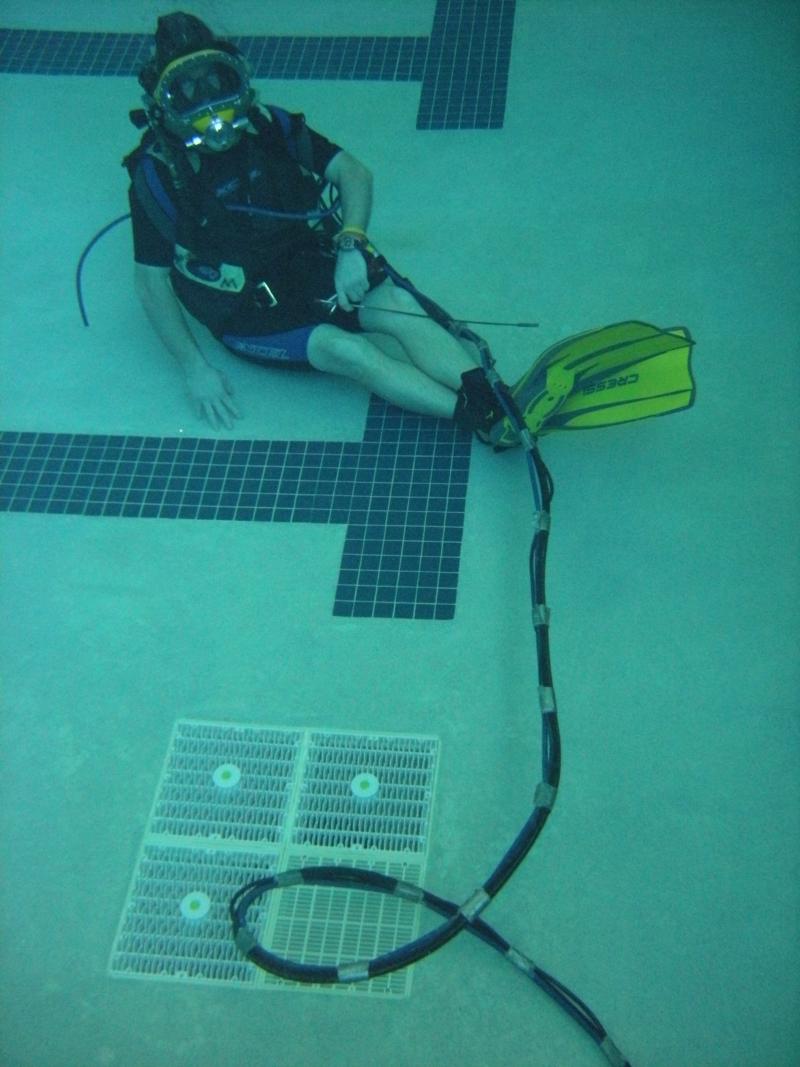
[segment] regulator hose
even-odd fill
[[[380,873],[341,867],[319,866],[283,872],[252,881],[235,892],[229,907],[234,941],[242,954],[255,965],[283,979],[306,983],[332,984],[362,981],[385,975],[425,958],[466,930],[489,945],[561,1006],[592,1037],[613,1067],[631,1067],[596,1016],[580,998],[518,950],[479,916],[504,886],[534,846],[555,804],[561,772],[561,746],[549,648],[549,612],[545,596],[545,566],[550,524],[550,506],[554,491],[552,480],[538,450],[536,439],[530,434],[507,387],[496,372],[488,344],[419,291],[380,257],[382,265],[394,282],[410,291],[433,319],[456,336],[477,346],[485,373],[507,415],[517,431],[526,454],[534,502],[533,533],[529,561],[533,629],[535,633],[538,680],[538,702],[541,719],[542,773],[534,792],[532,813],[490,876],[460,904],[441,898],[418,886]],[[429,908],[445,920],[433,930],[400,947],[375,958],[335,965],[309,965],[276,955],[262,946],[246,921],[249,908],[268,893],[300,885],[334,887],[389,895]]]
[[[577,995],[515,948],[479,916],[523,862],[537,840],[555,804],[561,772],[561,746],[549,648],[549,614],[545,594],[545,566],[550,524],[550,506],[554,492],[553,482],[539,452],[536,440],[529,432],[508,388],[494,369],[495,363],[486,341],[451,316],[378,255],[380,264],[395,283],[411,292],[429,316],[455,336],[476,346],[484,370],[525,451],[533,497],[533,534],[529,557],[532,617],[536,646],[539,712],[541,716],[542,773],[534,792],[532,813],[490,876],[460,905],[410,883],[374,872],[330,866],[310,867],[257,879],[240,888],[231,899],[229,909],[234,940],[240,952],[255,965],[281,978],[305,983],[334,984],[368,980],[401,969],[432,954],[464,930],[483,940],[563,1008],[597,1044],[613,1067],[632,1067],[592,1011]],[[407,944],[375,958],[334,966],[309,965],[283,958],[265,949],[247,924],[248,910],[267,893],[299,885],[335,887],[391,895],[434,911],[445,919],[437,928]],[[128,213],[113,220],[92,238],[81,255],[76,270],[77,299],[84,326],[89,326],[82,295],[82,270],[89,252],[106,233],[130,217]],[[486,324],[531,327],[536,323],[494,323]],[[322,218],[334,212],[327,209],[315,217]]]

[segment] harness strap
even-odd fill
[[[153,157],[148,153],[144,153],[133,172],[132,182],[137,199],[148,218],[163,238],[174,246],[176,235],[177,209],[174,201],[161,179]]]
[[[131,175],[135,194],[145,213],[160,235],[171,244],[175,243],[178,208],[177,203],[181,198],[180,186],[190,184],[194,175],[180,152],[174,160],[168,159],[150,130],[139,147],[122,160]],[[252,108],[248,116],[260,137],[266,141],[274,132],[274,122],[280,130],[289,156],[307,171],[313,172],[313,147],[304,115],[290,112],[273,105],[266,105],[272,121],[259,108]],[[173,188],[168,188],[161,179],[155,160],[163,162],[173,175]],[[190,210],[188,200],[186,206]]]
[[[280,128],[290,155],[297,162],[309,171],[313,171],[313,149],[309,132],[303,113],[292,113],[273,105],[266,105],[269,112]],[[269,121],[258,108],[253,108],[248,116],[260,135],[267,135],[272,130]]]

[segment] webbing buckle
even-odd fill
[[[259,307],[272,308],[278,306],[278,300],[265,280],[255,286],[254,295],[254,301]]]

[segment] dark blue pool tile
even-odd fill
[[[392,427],[392,440],[373,436],[362,443],[236,441],[19,432],[0,432],[0,511],[132,518],[259,522],[348,524],[333,611],[336,615],[408,618],[453,618],[470,448],[470,438],[449,424],[404,413],[373,397],[367,421],[368,427]]]
[[[242,36],[233,38],[248,60],[256,78],[296,78],[383,80],[408,80],[419,78],[427,49],[427,38],[382,36],[375,37],[282,36],[261,37]],[[3,29],[0,33],[0,72],[48,75],[134,76],[148,60],[152,46],[152,36],[148,34]]]
[[[419,129],[490,129],[503,127],[515,10],[515,0],[437,0],[417,122]]]
[[[503,125],[515,8],[514,0],[437,0],[430,37],[372,36],[245,36],[232,38],[246,56],[256,78],[383,81],[417,81],[422,83],[417,122],[418,129],[494,129]],[[0,72],[44,75],[135,76],[151,55],[152,37],[146,34],[5,29],[0,30]]]

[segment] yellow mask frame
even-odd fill
[[[239,130],[247,124],[247,114],[256,96],[250,85],[250,73],[244,58],[219,49],[204,49],[175,59],[164,68],[153,91],[152,99],[159,109],[167,129],[182,140],[186,147],[208,148],[215,151],[224,150],[238,141]],[[200,71],[214,65],[221,65],[228,68],[235,74],[238,84],[235,91],[221,89],[216,97],[206,96],[195,105],[180,109],[174,106],[174,94],[171,90],[176,78],[182,75],[189,80]]]

